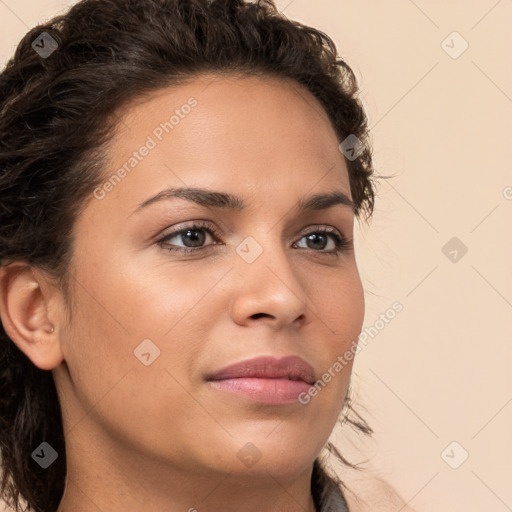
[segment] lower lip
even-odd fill
[[[269,378],[235,378],[231,379],[215,380],[209,382],[214,388],[231,393],[241,395],[256,402],[273,405],[280,405],[298,402],[298,397],[301,393],[306,392],[311,388],[311,385],[303,381],[285,379]]]

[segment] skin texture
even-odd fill
[[[16,264],[2,270],[1,319],[10,337],[37,366],[53,372],[63,410],[67,452],[68,484],[58,512],[167,510],[186,511],[315,511],[310,493],[311,465],[332,432],[349,384],[352,361],[307,404],[265,405],[211,388],[204,376],[235,362],[263,355],[297,355],[311,363],[318,379],[360,334],[364,315],[364,295],[352,245],[333,255],[334,240],[326,234],[325,247],[309,242],[306,236],[328,226],[350,240],[353,234],[354,214],[346,204],[300,214],[296,209],[299,198],[340,190],[350,197],[348,173],[334,130],[317,100],[299,85],[275,78],[214,77],[206,74],[185,85],[162,90],[126,108],[112,145],[106,179],[122,166],[164,120],[193,96],[198,104],[158,143],[138,165],[101,199],[91,198],[76,223],[72,268],[72,312],[59,289],[40,270]],[[133,214],[139,204],[168,187],[204,187],[241,196],[247,206],[241,211],[202,206],[178,197],[155,203]],[[220,235],[205,234],[204,248],[190,254],[171,253],[156,241],[174,229],[190,228],[194,221],[207,221]],[[161,354],[147,367],[133,353],[143,339],[151,339]],[[250,235],[264,251],[250,264],[235,250]],[[262,458],[248,468],[236,454],[247,443],[253,443]],[[166,242],[167,246],[188,247],[191,238],[178,234]]]

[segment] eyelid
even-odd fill
[[[168,232],[163,231],[165,232],[160,236],[165,237],[169,235],[175,235],[188,230],[196,228],[201,229],[209,230],[213,233],[221,235],[223,233],[215,225],[209,221],[205,220],[189,220],[191,221],[181,222],[173,226],[169,230]]]

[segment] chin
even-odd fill
[[[216,459],[216,463],[227,467],[217,468],[243,477],[249,475],[253,477],[260,476],[264,478],[272,476],[282,482],[295,479],[310,468],[321,450],[324,442],[312,443],[311,433],[287,437],[283,431],[268,435],[268,432],[261,433],[257,436],[245,436],[241,438],[233,439],[231,447],[226,447],[224,451],[224,457]],[[226,458],[226,454],[232,454]]]

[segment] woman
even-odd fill
[[[1,349],[0,378],[2,393],[0,413],[4,500],[14,507],[24,499],[33,511],[64,512],[164,510],[203,511],[297,511],[390,510],[390,503],[405,505],[385,483],[370,478],[353,488],[329,474],[320,455],[339,417],[367,434],[372,430],[351,408],[348,394],[352,359],[338,363],[360,334],[364,313],[364,298],[352,241],[355,216],[370,218],[374,203],[373,169],[365,115],[351,68],[338,58],[334,44],[324,33],[284,18],[270,0],[253,4],[238,0],[82,0],[64,14],[28,32],[0,76],[0,129]]]

